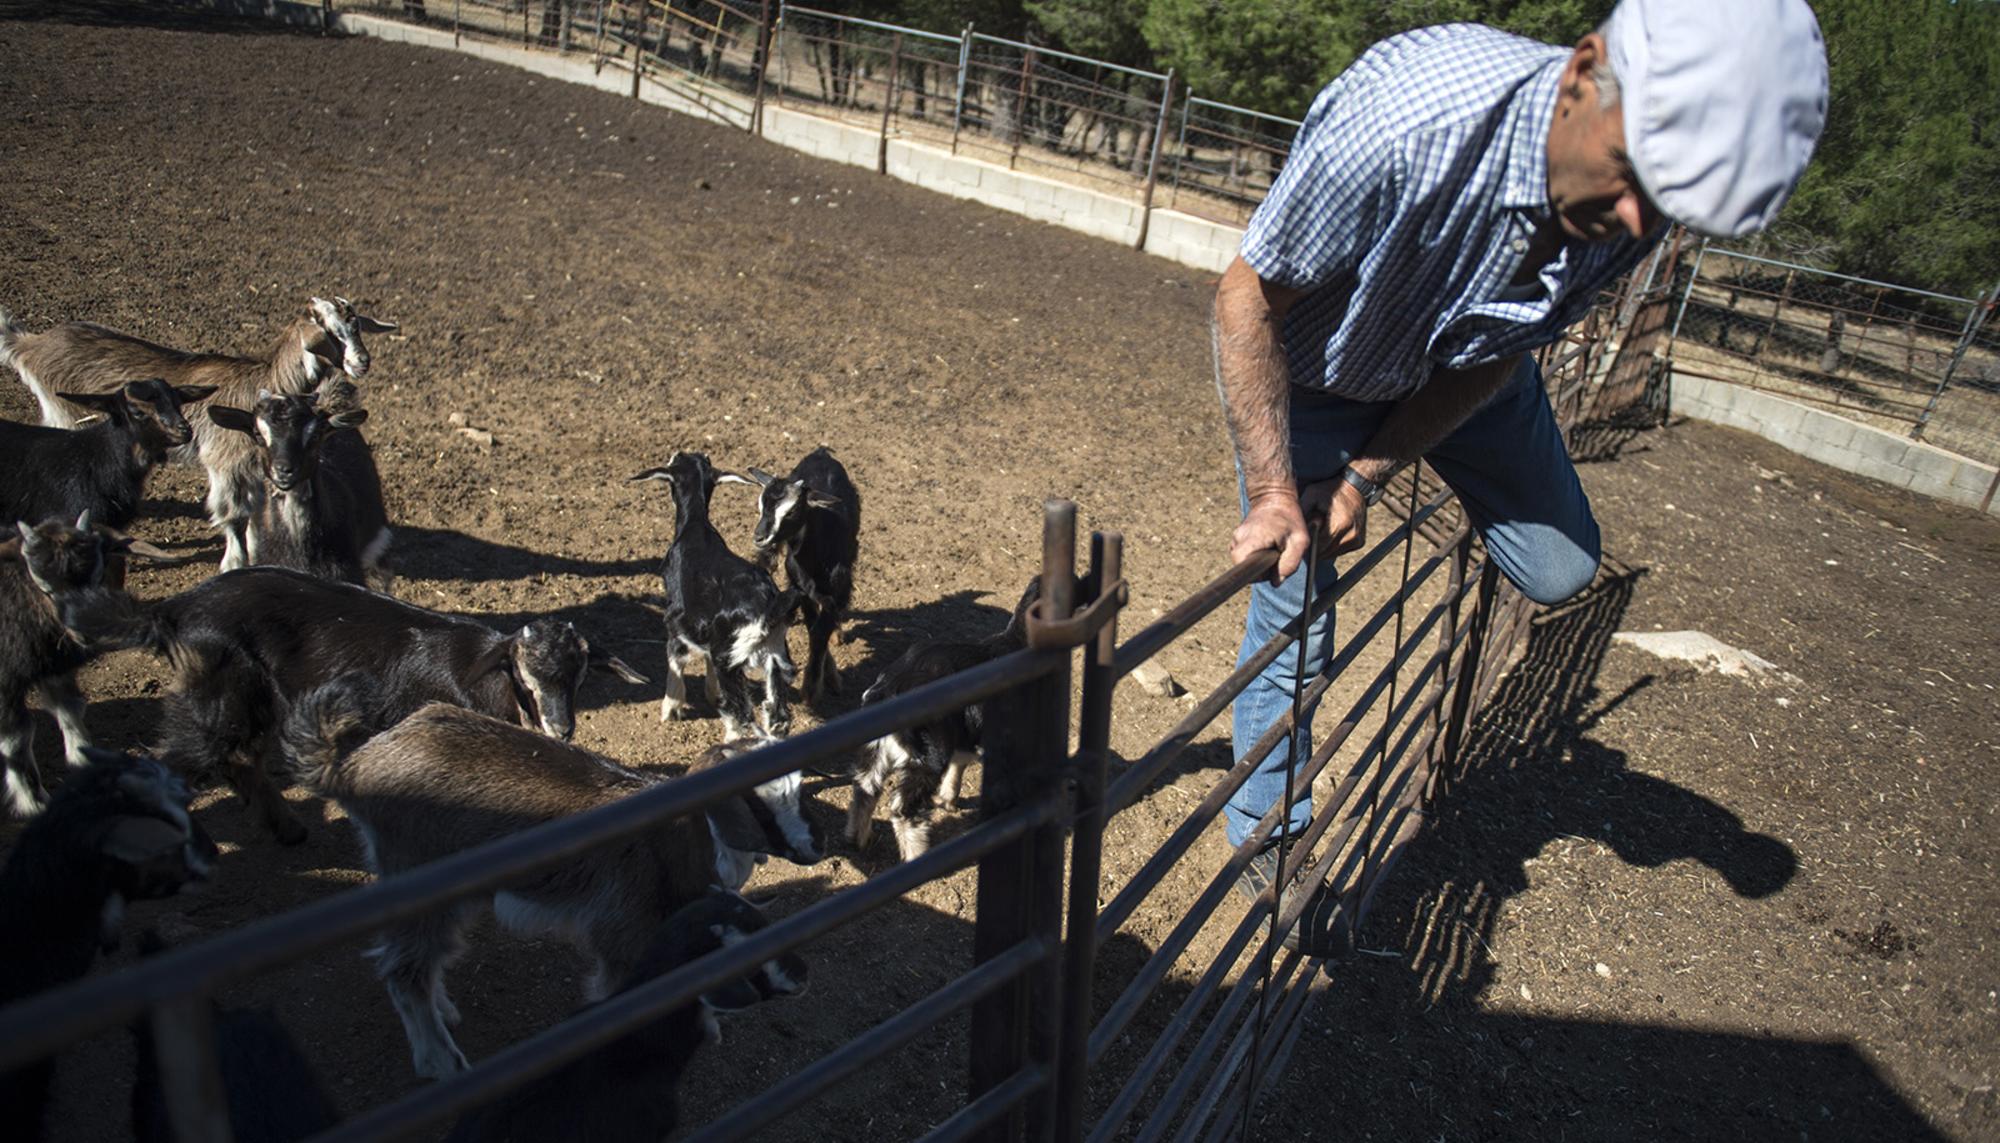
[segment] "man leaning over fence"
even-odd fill
[[[1243,518],[1229,547],[1232,562],[1277,548],[1276,581],[1253,588],[1240,662],[1296,617],[1304,603],[1308,515],[1326,520],[1317,584],[1333,584],[1331,556],[1363,546],[1368,512],[1396,467],[1422,456],[1454,488],[1495,565],[1526,595],[1545,604],[1571,597],[1594,579],[1600,536],[1529,351],[1552,342],[1657,241],[1670,218],[1708,235],[1740,236],[1768,225],[1804,170],[1825,119],[1828,69],[1817,22],[1803,0],[1624,0],[1600,29],[1566,50],[1472,24],[1420,29],[1377,44],[1319,94],[1279,177],[1217,289],[1214,326],[1217,381],[1237,455]],[[1234,744],[1238,758],[1290,707],[1298,663],[1282,654],[1235,701]],[[1284,790],[1285,745],[1273,750],[1228,806],[1229,839],[1240,845]],[[1300,925],[1308,953],[1335,949],[1333,896],[1321,887]],[[1277,853],[1266,849],[1238,884],[1253,897],[1277,876]],[[1308,636],[1307,679],[1330,657],[1330,612]],[[1310,820],[1309,798],[1291,808],[1294,833]]]

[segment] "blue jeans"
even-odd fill
[[[1424,458],[1456,492],[1494,563],[1525,595],[1542,604],[1560,602],[1583,590],[1594,578],[1600,555],[1599,531],[1543,391],[1539,368],[1528,356],[1497,395]],[[1358,402],[1295,386],[1290,401],[1291,460],[1299,487],[1334,477],[1372,437],[1394,402]],[[1288,648],[1243,691],[1232,708],[1234,757],[1244,757],[1273,722],[1289,713],[1299,663],[1296,648]],[[1252,592],[1239,666],[1297,616],[1304,602],[1306,571],[1304,565],[1280,585],[1258,584]],[[1230,844],[1240,845],[1285,789],[1286,744],[1278,745],[1231,800],[1226,814]],[[1333,651],[1331,610],[1308,633],[1305,669],[1307,682],[1325,666]],[[1336,580],[1333,560],[1319,561],[1316,586],[1324,593]],[[1301,799],[1292,809],[1292,829],[1301,830],[1310,820],[1310,799]],[[1302,767],[1312,752],[1308,733],[1295,759]],[[1310,708],[1302,713],[1308,729],[1314,712]]]

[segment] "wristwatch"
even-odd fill
[[[1350,466],[1342,470],[1342,479],[1361,493],[1366,506],[1375,506],[1384,496],[1386,489],[1363,476]]]

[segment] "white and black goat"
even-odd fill
[[[737,797],[711,805],[707,811],[716,852],[716,883],[731,891],[743,889],[756,869],[771,856],[779,856],[798,864],[816,864],[824,855],[824,843],[817,822],[806,813],[801,772],[792,771],[759,785]],[[754,736],[726,742],[707,748],[689,768],[689,774],[709,769],[777,740],[766,737]]]
[[[89,646],[143,647],[171,662],[178,678],[165,703],[157,754],[187,774],[203,777],[221,772],[282,844],[295,844],[305,838],[305,828],[285,803],[263,766],[289,701],[348,671],[363,671],[377,680],[389,720],[438,700],[537,726],[550,735],[567,739],[573,732],[576,698],[586,669],[595,664],[637,684],[648,681],[614,657],[596,655],[570,624],[548,618],[505,635],[473,619],[436,612],[366,590],[278,568],[249,568],[214,577],[179,595],[151,603],[106,589],[61,594],[58,601],[64,625]]]
[[[150,473],[173,449],[191,442],[194,433],[181,408],[213,394],[214,386],[171,386],[158,378],[126,382],[110,393],[67,394],[68,399],[104,414],[103,421],[75,431],[0,421],[0,520],[73,519],[87,512],[100,524],[126,529],[137,514]]]
[[[385,559],[391,539],[378,473],[370,449],[358,430],[369,414],[356,403],[351,383],[331,380],[311,395],[283,395],[260,391],[250,412],[226,406],[209,406],[207,418],[219,427],[251,438],[267,484],[263,503],[246,530],[247,559],[250,564],[287,567],[329,579],[386,590],[392,577]]]
[[[299,699],[287,721],[284,744],[296,777],[309,788],[338,802],[361,836],[368,867],[379,876],[391,875],[544,823],[604,806],[651,787],[657,782],[602,756],[457,707],[432,703],[383,731],[370,680],[351,673]],[[585,999],[600,1000],[609,986],[631,978],[662,920],[704,895],[717,878],[717,853],[708,819],[678,817],[597,846],[494,892],[491,903],[502,926],[519,933],[563,936],[594,963]],[[417,1073],[438,1078],[469,1066],[447,1029],[460,1015],[444,989],[443,973],[464,949],[464,932],[480,905],[464,900],[438,912],[387,928],[372,956],[407,1033]]]
[[[361,314],[345,298],[314,298],[261,358],[190,352],[164,347],[94,323],[69,322],[39,333],[27,333],[0,309],[0,365],[11,365],[39,401],[45,426],[73,427],[80,413],[59,394],[112,392],[132,377],[161,377],[174,386],[215,385],[207,405],[249,409],[261,389],[280,394],[307,394],[340,369],[358,380],[372,363],[362,335],[396,330],[396,325]],[[245,531],[261,500],[262,483],[250,441],[214,427],[207,417],[189,417],[196,439],[174,455],[181,463],[198,459],[208,474],[207,507],[212,524],[224,533],[225,549],[221,571],[243,566],[246,557]]]
[[[37,692],[61,729],[68,765],[82,767],[89,740],[83,717],[85,702],[74,675],[93,655],[69,636],[59,618],[56,594],[102,586],[113,568],[136,542],[95,530],[86,511],[73,525],[53,520],[32,526],[22,522],[0,530],[0,762],[4,762],[7,800],[14,812],[24,816],[39,811],[48,800],[33,757],[33,722],[25,704],[29,690]]]
[[[861,498],[847,471],[824,445],[808,454],[782,479],[754,468],[748,471],[762,488],[759,518],[752,538],[766,571],[782,559],[790,588],[804,597],[800,610],[808,628],[809,641],[802,688],[809,701],[840,690],[839,674],[828,648],[851,603],[861,521]]]
[[[733,980],[463,1117],[445,1139],[450,1143],[654,1143],[672,1131],[678,1120],[676,1089],[681,1074],[697,1050],[712,1037],[713,1013],[742,1010],[767,999],[802,995],[808,979],[806,962],[787,952],[743,978]],[[714,889],[676,912],[658,927],[650,946],[619,991],[625,992],[717,950],[743,941],[769,923],[759,908],[734,893]]]
[[[664,480],[670,486],[677,513],[674,535],[663,560],[664,616],[668,670],[661,708],[662,721],[684,716],[686,708],[685,667],[705,657],[707,694],[719,707],[728,738],[752,734],[760,711],[766,731],[780,736],[790,729],[785,687],[796,672],[786,644],[787,628],[802,598],[797,592],[779,589],[768,573],[733,553],[709,519],[710,497],[718,482],[754,483],[744,476],[715,470],[707,457],[699,452],[675,452],[666,465],[633,475],[629,482]],[[764,699],[760,705],[752,699],[747,671],[763,674]]]
[[[86,766],[69,777],[41,815],[23,829],[0,872],[0,916],[7,918],[8,938],[0,943],[0,1006],[73,981],[86,973],[98,952],[119,945],[125,902],[170,896],[207,878],[218,853],[212,841],[188,813],[189,792],[180,779],[156,761],[92,749]],[[52,1061],[42,1060],[0,1075],[0,1118],[12,1138],[36,1139],[41,1127]]]
[[[865,849],[871,837],[874,810],[885,793],[900,856],[908,861],[929,849],[932,812],[936,806],[957,804],[964,768],[984,742],[985,716],[983,704],[972,704],[938,719],[877,738],[863,748],[862,764],[856,773],[846,832],[854,846]],[[1025,647],[1027,611],[1040,595],[1038,576],[1026,588],[1004,630],[978,641],[932,640],[913,645],[886,668],[862,696],[863,705],[882,702]]]

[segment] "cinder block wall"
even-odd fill
[[[1670,384],[1671,412],[1749,431],[1829,466],[1976,509],[1995,480],[1996,468],[1908,437],[1861,424],[1809,405],[1731,383],[1674,372]],[[1987,511],[2000,516],[2000,497]]]
[[[1130,246],[1138,241],[1143,212],[1133,199],[1021,172],[891,136],[887,152],[887,175],[922,187]],[[455,46],[451,33],[358,13],[343,13],[336,17],[336,30],[461,53],[515,66],[551,78],[620,93],[631,92],[631,72],[613,66],[595,73],[589,60],[465,38]],[[766,103],[762,135],[766,141],[836,162],[875,170],[881,141],[876,132]],[[1171,211],[1155,209],[1147,232],[1146,252],[1198,269],[1219,273],[1236,254],[1242,229]],[[740,129],[750,122],[751,101],[735,93],[708,91],[700,102],[650,78],[641,85],[640,100]]]

